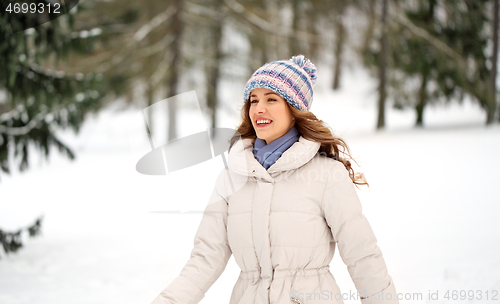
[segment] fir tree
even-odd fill
[[[438,68],[439,73],[437,79],[440,79],[439,84],[446,96],[450,96],[467,94],[477,101],[486,111],[486,123],[489,124],[493,121],[495,106],[491,106],[489,85],[492,69],[488,67],[487,62],[489,58],[486,53],[487,46],[493,35],[487,30],[491,28],[491,22],[488,16],[488,8],[493,1],[489,0],[470,0],[454,1],[448,0],[444,2],[444,8],[447,13],[445,18],[440,22],[440,26],[445,43],[457,53],[458,60],[454,62],[454,60],[440,61]]]
[[[18,160],[20,172],[26,170],[29,165],[29,152],[34,149],[48,158],[53,146],[68,158],[74,159],[75,155],[71,148],[59,139],[56,132],[61,129],[70,128],[76,133],[82,124],[87,113],[99,110],[101,93],[101,77],[93,73],[84,74],[80,73],[69,74],[56,68],[59,60],[67,58],[70,52],[85,53],[91,51],[91,42],[101,33],[97,28],[78,32],[73,31],[73,14],[76,10],[49,22],[17,33],[14,29],[24,28],[22,14],[8,15],[4,6],[5,2],[0,0],[0,168],[0,172],[11,173],[11,162]],[[21,233],[26,229],[30,237],[39,235],[41,227],[41,217],[33,225],[10,232],[0,229],[0,240],[5,253],[15,252],[22,247]]]
[[[85,53],[89,51],[92,40],[99,34],[99,30],[76,32],[72,31],[74,14],[68,14],[44,24],[24,31],[13,33],[10,25],[22,22],[17,15],[7,15],[3,6],[0,19],[0,167],[2,172],[9,173],[11,157],[19,157],[19,170],[23,171],[28,168],[29,152],[33,149],[38,150],[48,159],[51,147],[55,147],[71,160],[75,158],[74,152],[57,137],[56,130],[70,128],[77,133],[84,120],[86,113],[98,110],[100,102],[100,76],[92,73],[87,74],[77,73],[71,75],[53,68],[55,63],[64,58],[71,52]]]
[[[426,105],[436,100],[444,94],[438,89],[431,92],[430,87],[436,87],[429,84],[438,81],[437,77],[439,61],[448,59],[438,52],[430,42],[423,38],[412,34],[406,27],[399,27],[392,41],[391,50],[391,56],[393,60],[394,68],[403,73],[392,73],[391,83],[392,93],[395,102],[394,104],[396,108],[402,109],[409,106],[414,108],[416,112],[415,126],[423,126],[423,113]],[[436,31],[435,11],[437,4],[436,0],[419,1],[415,9],[406,9],[404,12],[406,16],[413,24],[433,36],[438,37],[439,35]],[[419,87],[408,87],[403,84],[411,78],[416,79]]]
[[[487,116],[486,124],[491,123],[494,116],[495,108],[491,86],[492,70],[488,65],[487,45],[491,39],[491,23],[488,12],[489,7],[493,8],[493,0],[448,0],[444,1],[426,0],[424,1],[397,1],[391,16],[389,45],[391,50],[390,60],[388,64],[389,74],[389,97],[394,100],[393,106],[401,109],[411,105],[417,112],[416,126],[423,125],[423,112],[426,105],[443,99],[448,102],[461,102],[466,95],[477,101],[486,110]],[[369,37],[363,51],[365,64],[371,68],[380,65],[378,50],[373,50],[369,43],[373,38]],[[411,85],[416,78],[417,87]]]

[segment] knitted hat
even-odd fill
[[[243,101],[247,101],[252,90],[256,88],[267,88],[281,95],[290,105],[299,110],[308,111],[312,103],[313,93],[313,87],[317,81],[316,68],[314,64],[308,59],[302,55],[297,55],[288,60],[283,60],[266,63],[252,74],[245,87]]]

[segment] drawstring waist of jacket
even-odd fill
[[[273,277],[274,279],[286,277],[303,276],[305,277],[310,276],[315,276],[319,274],[323,274],[329,271],[329,265],[319,267],[315,268],[307,268],[285,269],[274,269],[274,273]],[[259,270],[247,271],[241,271],[240,275],[244,280],[251,279],[256,279],[260,278],[260,268]]]

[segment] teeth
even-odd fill
[[[259,120],[258,119],[257,124],[269,123],[272,121],[268,120]]]

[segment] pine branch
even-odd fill
[[[12,252],[16,252],[18,250],[23,246],[21,238],[21,233],[24,231],[28,231],[29,237],[33,237],[37,236],[41,234],[41,222],[44,216],[40,216],[32,225],[22,228],[21,228],[15,232],[8,232],[0,229],[0,241],[5,253],[8,254]]]
[[[426,40],[439,50],[446,54],[453,59],[457,60],[461,66],[465,66],[465,61],[461,55],[450,47],[447,44],[435,37],[426,30],[416,25],[410,20],[400,12],[396,12],[396,10],[391,10],[391,15],[396,21],[410,30],[413,34],[422,38]]]
[[[51,136],[51,141],[55,144],[58,149],[60,153],[65,153],[67,157],[71,160],[75,159],[75,154],[62,142],[56,137],[55,136]],[[52,134],[56,133],[54,132],[56,131],[49,127],[51,130]]]
[[[103,29],[95,27],[97,28],[93,28],[90,30],[86,30],[76,31],[71,33],[70,36],[71,39],[85,39],[93,37],[99,36],[102,34],[102,30]]]
[[[15,115],[20,115],[25,112],[19,112],[15,110],[11,111],[3,114],[0,120],[0,134],[5,134],[9,135],[16,136],[24,135],[28,133],[38,125],[41,121],[45,119],[47,112],[40,112],[34,117],[25,125],[21,127],[9,127],[1,124],[1,123],[9,120]]]
[[[60,79],[65,78],[69,80],[73,80],[80,81],[84,79],[85,77],[82,73],[78,72],[73,74],[69,74],[64,71],[60,70],[53,70],[49,68],[46,68],[36,63],[32,62],[33,63],[29,63],[28,67],[34,71],[32,72],[35,72],[43,75],[50,78],[56,78]]]

